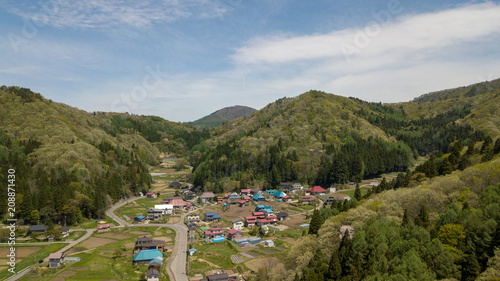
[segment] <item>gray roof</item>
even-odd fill
[[[61,232],[66,232],[70,230],[70,228],[66,226],[64,226],[60,228]]]
[[[243,221],[239,218],[234,220],[233,219],[232,223],[241,222]]]
[[[32,225],[29,229],[29,230],[34,231],[45,231],[47,230],[47,226],[43,225]]]

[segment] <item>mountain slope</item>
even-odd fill
[[[282,180],[296,180],[306,183],[327,184],[333,181],[343,182],[368,176],[372,176],[385,171],[403,170],[410,164],[412,151],[403,143],[397,142],[383,131],[355,114],[359,109],[371,110],[354,100],[317,91],[311,91],[294,98],[283,98],[265,107],[248,119],[239,120],[219,126],[213,130],[214,140],[208,140],[207,145],[212,149],[194,163],[194,184],[217,190],[239,188],[243,186],[255,184],[266,187],[274,187]]]
[[[199,129],[207,129],[215,127],[223,123],[223,122],[231,120],[242,117],[251,117],[253,113],[258,111],[250,107],[237,105],[236,106],[226,107],[222,109],[216,111],[209,115],[192,122],[188,122],[187,124]]]
[[[84,217],[98,217],[103,215],[103,210],[113,202],[123,197],[149,189],[151,181],[147,165],[157,163],[157,158],[160,150],[172,153],[185,153],[202,139],[208,135],[185,125],[166,121],[158,117],[136,116],[126,114],[106,113],[91,113],[46,99],[41,95],[24,88],[1,86],[0,91],[0,171],[15,169],[20,180],[17,184],[17,192],[22,195],[17,202],[21,207],[19,216],[26,222],[35,223],[40,216],[43,222],[60,220],[62,216],[66,215],[70,224],[80,220]],[[0,215],[5,212],[6,208],[0,208]]]
[[[279,180],[296,180],[310,184],[329,185],[376,175],[383,172],[403,170],[412,162],[411,156],[416,157],[439,152],[448,153],[452,142],[457,141],[464,145],[483,140],[484,135],[497,136],[500,132],[500,111],[498,107],[500,99],[500,79],[492,81],[429,94],[410,102],[393,104],[370,103],[354,98],[347,98],[312,90],[294,98],[284,98],[270,104],[254,114],[251,118],[238,120],[219,126],[212,131],[213,139],[205,143],[212,150],[194,163],[194,174],[195,184],[210,188],[231,189],[252,184],[274,188]],[[378,158],[385,159],[376,163]]]

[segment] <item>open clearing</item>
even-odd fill
[[[130,235],[125,233],[123,233],[107,232],[107,233],[96,235],[98,237],[102,237],[116,239],[122,240],[123,239],[127,239],[133,236]]]
[[[17,247],[15,253],[16,253],[16,257],[20,257],[23,258],[27,257],[35,252],[40,250],[40,247]],[[1,257],[5,257],[10,253],[10,249],[8,248],[0,248],[0,255]]]
[[[77,273],[74,271],[65,271],[57,275],[60,277],[70,277],[75,275]]]
[[[133,234],[142,235],[150,235],[150,234],[149,232],[137,231],[132,231],[129,233]]]
[[[254,271],[258,271],[259,268],[270,265],[271,267],[279,263],[279,260],[276,258],[262,258],[264,259],[259,259],[246,262],[245,265],[249,268]]]
[[[172,240],[172,238],[170,237],[154,237],[155,240],[162,240],[166,242],[167,244],[167,242],[171,242]]]
[[[82,246],[88,248],[94,248],[106,245],[111,243],[115,243],[117,241],[113,240],[104,238],[99,238],[93,237],[80,244]]]

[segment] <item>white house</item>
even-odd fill
[[[244,224],[244,222],[240,219],[239,218],[237,219],[232,221],[232,228],[238,230],[243,230]]]
[[[194,215],[187,215],[187,220],[188,224],[190,222],[200,222],[200,216],[198,215],[192,214]]]
[[[154,209],[161,210],[165,211],[164,212],[164,214],[173,214],[173,205],[169,204],[163,204],[159,205],[154,205]]]

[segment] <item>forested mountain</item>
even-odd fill
[[[236,106],[226,107],[222,109],[216,111],[209,115],[192,122],[188,122],[187,124],[199,129],[209,129],[217,126],[227,121],[243,117],[251,117],[253,113],[257,111],[253,108],[245,106],[237,105]]]
[[[493,88],[474,97],[483,102],[464,104],[461,96],[451,111],[447,100],[439,100],[391,105],[364,103],[374,111],[369,113],[357,112],[394,137],[405,141],[410,147],[418,149],[418,154],[431,154],[428,160],[411,171],[401,173],[392,181],[383,180],[381,184],[362,197],[359,193],[347,204],[339,202],[314,212],[311,220],[309,232],[294,245],[285,259],[259,270],[256,280],[332,280],[474,280],[491,281],[500,279],[500,139],[497,133],[499,110],[494,110],[499,103],[490,104],[500,96],[498,88]],[[416,109],[425,103],[433,103],[436,108],[434,114],[410,117],[405,109]],[[353,226],[354,233],[351,238],[348,231],[341,233],[341,226]],[[455,94],[462,95],[464,91],[449,90]],[[461,89],[469,91],[473,86]]]
[[[297,181],[325,186],[375,176],[384,172],[405,171],[416,157],[436,153],[447,153],[451,150],[450,144],[457,140],[464,146],[484,139],[485,135],[495,136],[500,133],[500,116],[498,108],[500,101],[500,79],[474,85],[425,95],[410,102],[393,104],[370,103],[354,98],[346,98],[317,91],[311,91],[294,98],[282,98],[253,114],[251,118],[238,120],[219,126],[212,131],[213,139],[205,143],[207,153],[193,159],[193,180],[196,185],[217,191],[236,189],[252,185],[274,188],[281,181]]]
[[[158,117],[138,116],[110,113],[90,113],[46,99],[41,95],[24,88],[1,86],[0,94],[0,180],[5,183],[8,169],[16,169],[17,212],[28,223],[36,223],[40,217],[41,222],[56,222],[66,217],[69,224],[75,223],[85,217],[91,218],[102,217],[105,208],[118,199],[149,189],[151,182],[148,165],[157,163],[159,150],[180,155],[185,154],[198,143],[209,136],[207,131],[203,132],[178,123],[169,122]],[[0,216],[7,211],[4,191],[0,196]]]

